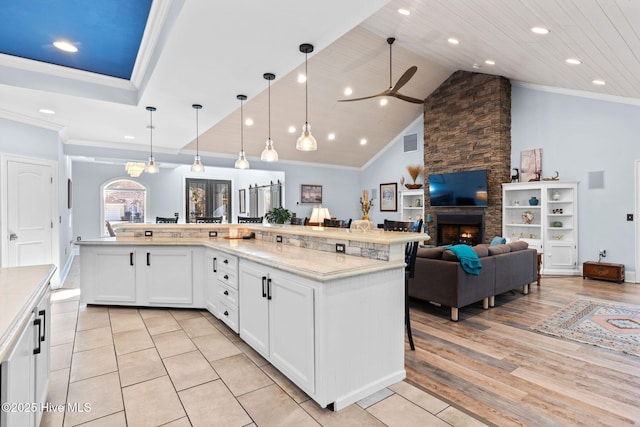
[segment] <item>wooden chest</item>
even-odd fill
[[[589,277],[587,278],[615,281],[619,283],[624,282],[624,265],[620,264],[596,262],[583,262],[583,279]]]

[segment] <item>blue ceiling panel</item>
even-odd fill
[[[152,0],[3,0],[0,4],[0,53],[73,68],[124,79],[130,79],[151,7]],[[52,45],[55,40],[66,40],[78,48],[76,53],[63,52]]]

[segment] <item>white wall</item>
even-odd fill
[[[607,257],[604,261],[624,264],[628,276],[635,276],[635,252],[634,223],[626,221],[626,213],[635,213],[635,198],[634,161],[640,158],[640,145],[637,140],[640,133],[640,106],[548,92],[514,85],[512,89],[512,167],[519,167],[521,151],[536,148],[542,148],[542,177],[550,177],[558,170],[561,180],[579,181],[579,262],[597,260],[599,248],[607,249]],[[589,189],[588,174],[595,171],[604,171],[604,189]]]
[[[369,213],[370,220],[376,224],[383,223],[384,219],[395,220],[400,220],[400,212],[380,212],[379,205],[379,185],[385,183],[397,183],[398,192],[402,190],[400,182],[403,175],[406,183],[412,183],[405,166],[412,165],[424,165],[424,118],[422,114],[413,122],[370,161],[362,171],[360,178],[360,190],[368,189],[370,194],[372,189],[376,190],[378,194],[373,207]],[[404,153],[404,135],[417,133],[418,150]],[[417,182],[424,183],[423,178],[419,177]],[[357,200],[359,210],[359,196]]]

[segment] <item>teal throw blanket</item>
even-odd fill
[[[465,272],[474,275],[479,275],[482,267],[481,263],[476,253],[472,248],[473,247],[463,244],[462,244],[445,247],[445,249],[452,251],[460,261],[461,266]]]

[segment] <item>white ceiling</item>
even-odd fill
[[[195,113],[190,104],[199,103],[205,107],[199,112],[201,156],[234,157],[240,149],[240,122],[238,94],[245,94],[244,116],[253,118],[255,125],[244,128],[244,146],[250,160],[258,159],[267,138],[267,81],[261,76],[266,72],[277,74],[271,88],[271,135],[281,160],[361,167],[421,114],[422,107],[392,98],[381,108],[376,98],[357,102],[339,103],[345,86],[353,87],[353,98],[377,93],[389,87],[389,49],[385,39],[393,35],[393,83],[413,64],[419,70],[400,93],[424,99],[453,72],[460,69],[502,75],[513,80],[640,105],[640,0],[328,0],[324,1],[302,0],[212,2],[208,0],[155,0],[134,76],[130,82],[9,57],[0,57],[0,117],[58,130],[66,144],[136,150],[131,157],[144,158],[149,145],[147,104],[158,108],[154,116],[154,153],[191,153],[195,148]],[[297,152],[294,147],[304,118],[304,85],[297,82],[297,74],[304,70],[304,56],[297,47],[306,41],[316,46],[309,58],[309,122],[319,147],[317,152]],[[545,26],[552,31],[543,37],[530,32],[532,26]],[[564,63],[569,56],[584,61],[580,66]],[[39,108],[56,110],[55,116],[41,115]],[[608,84],[597,87],[590,82],[601,78]],[[411,10],[411,16],[399,15],[398,8]],[[455,46],[446,42],[451,36],[461,41]],[[298,129],[294,135],[286,131],[290,124]],[[326,140],[329,132],[337,134],[334,141]],[[124,140],[125,135],[136,136],[134,141]],[[495,60],[496,65],[485,65],[487,59]],[[367,145],[360,145],[360,138],[367,138]]]

